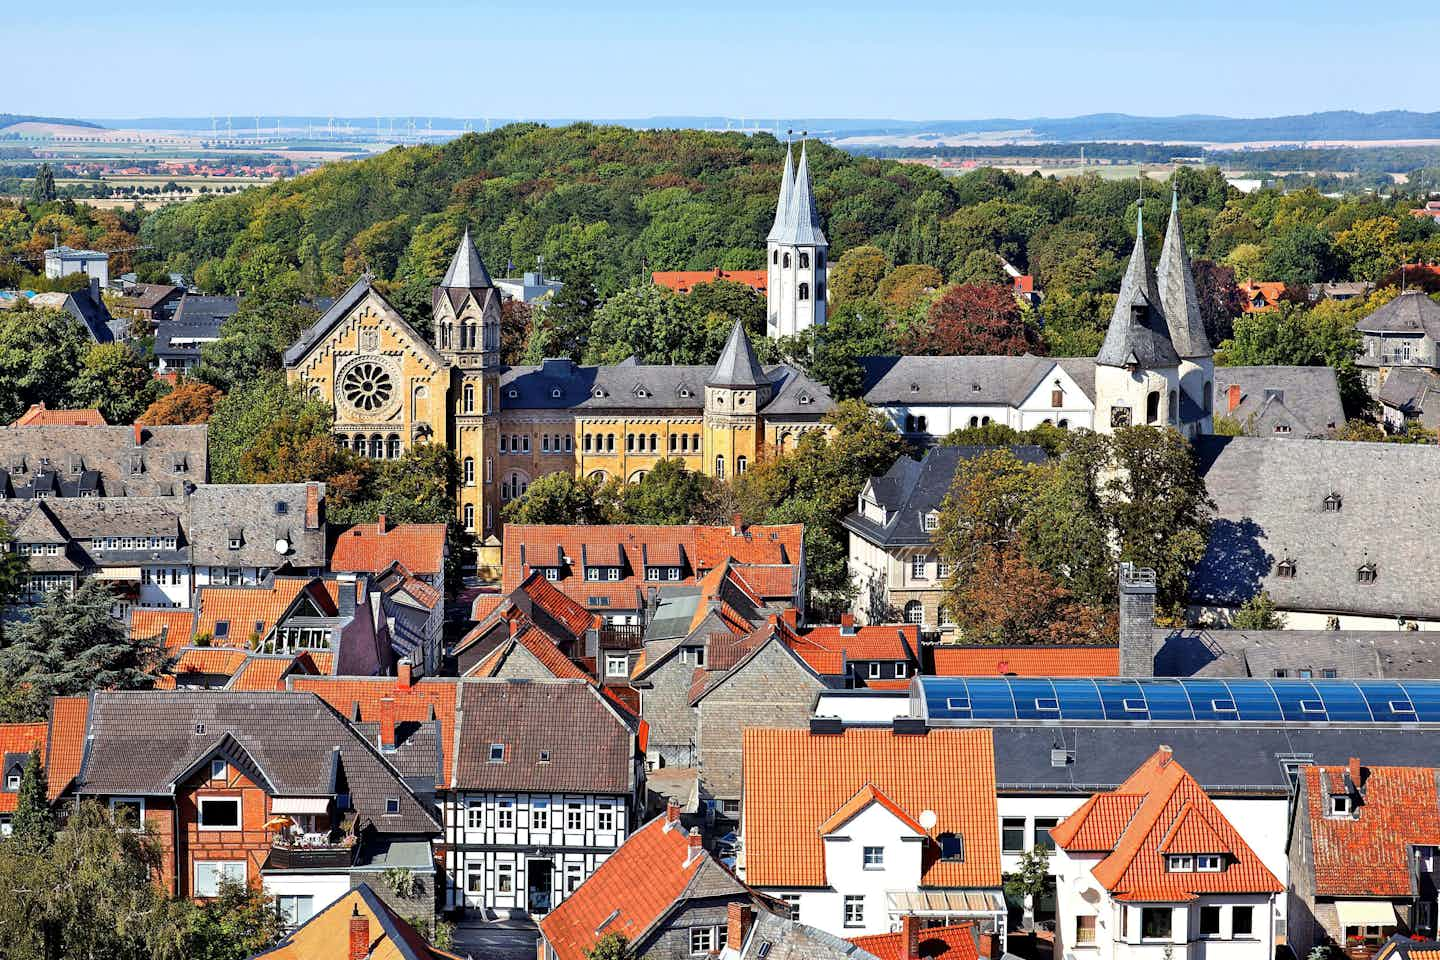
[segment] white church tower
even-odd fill
[[[1096,432],[1111,433],[1120,427],[1143,424],[1180,427],[1180,358],[1173,343],[1154,273],[1149,268],[1144,244],[1142,211],[1137,214],[1137,237],[1105,338],[1096,360]]]
[[[1206,333],[1189,258],[1185,246],[1178,205],[1178,192],[1172,192],[1172,207],[1157,271],[1159,292],[1172,343],[1180,359],[1180,376],[1181,382],[1179,424],[1181,431],[1191,437],[1213,433],[1213,392],[1214,370],[1213,352]]]
[[[828,244],[822,231],[812,193],[805,147],[803,143],[799,163],[792,176],[792,155],[788,147],[774,224],[767,238],[767,334],[771,337],[791,336],[813,326],[822,326],[826,323],[827,262]]]

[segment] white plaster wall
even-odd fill
[[[263,888],[269,896],[292,895],[313,897],[313,915],[319,913],[350,890],[348,873],[328,874],[305,874],[271,873],[262,875]]]
[[[922,836],[879,803],[873,803],[832,834],[824,838],[824,847],[826,878],[839,896],[837,916],[829,924],[818,921],[815,925],[837,935],[846,937],[891,931],[886,892],[917,890],[921,876]],[[857,926],[844,925],[843,904],[846,895],[865,896],[864,924]],[[876,845],[883,850],[884,864],[880,869],[866,869],[863,864],[863,848]]]

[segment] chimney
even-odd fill
[[[352,912],[349,923],[349,941],[348,960],[365,960],[369,953],[370,938],[369,933],[369,919],[359,913],[357,903],[352,908]]]
[[[840,618],[840,632],[842,636],[855,636],[856,632],[854,613],[843,613]]]
[[[681,806],[677,800],[671,799],[667,801],[665,816],[666,820],[664,829],[667,831],[678,825],[681,811]]]
[[[144,439],[143,435],[144,429],[142,424],[137,423],[133,425],[133,436],[134,446],[139,447],[143,445]]]
[[[320,483],[313,481],[306,483],[305,530],[318,530],[320,526]]]
[[[412,661],[407,656],[399,660],[397,667],[397,680],[400,687],[407,688],[413,686],[414,681]]]
[[[703,855],[704,849],[701,835],[697,829],[692,827],[687,837],[687,851],[684,866],[688,868],[696,860]]]
[[[386,515],[382,512],[377,515],[377,520],[376,524],[378,534],[382,536],[386,534],[387,530]]]
[[[798,611],[792,607],[781,610],[781,618],[790,628],[798,629]]]
[[[986,960],[1001,960],[1003,952],[1000,948],[998,933],[985,933],[978,936],[978,955]]]
[[[395,721],[395,700],[391,697],[384,697],[379,702],[379,735],[381,748],[385,751],[393,751],[396,746]]]
[[[1227,387],[1227,412],[1232,412],[1237,409],[1241,401],[1242,393],[1240,385],[1233,384]]]
[[[913,915],[907,914],[902,917],[901,924],[901,939],[902,947],[901,960],[920,960],[919,950],[921,929],[919,919]]]
[[[1167,744],[1161,744],[1158,748],[1158,752],[1163,755],[1159,758],[1158,765],[1161,769],[1167,766],[1173,761],[1173,749]]]
[[[727,905],[727,932],[726,945],[739,952],[743,947],[754,921],[755,911],[750,904],[742,902],[732,902]]]
[[[736,536],[740,535],[744,532],[745,528],[741,514],[737,513],[732,515],[731,535]]]
[[[1128,561],[1119,565],[1119,637],[1121,677],[1152,677],[1154,673],[1154,630],[1156,587],[1155,570],[1146,568],[1138,568]]]
[[[1346,774],[1351,790],[1357,793],[1361,792],[1362,780],[1362,770],[1360,761],[1358,757],[1350,757],[1347,763]]]
[[[102,305],[102,299],[100,289],[100,277],[92,276],[89,281],[89,292],[92,302],[97,306]]]

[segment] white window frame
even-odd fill
[[[146,801],[144,797],[130,797],[119,796],[110,798],[107,805],[113,821],[117,805],[133,805],[138,807],[137,823],[135,829],[143,829],[145,822]]]
[[[499,800],[496,807],[496,829],[501,830],[513,830],[515,826],[515,802],[511,800]]]
[[[880,679],[881,675],[881,664],[877,661],[871,661],[868,665],[868,679]]]
[[[1195,868],[1197,872],[1220,872],[1223,868],[1223,859],[1220,855],[1214,854],[1201,854],[1195,856]]]
[[[584,811],[583,804],[576,802],[567,802],[565,812],[565,830],[568,832],[579,832],[584,830]],[[579,820],[578,824],[572,826],[572,818]]]
[[[465,811],[465,830],[483,830],[485,808],[482,802],[472,800],[467,803]]]
[[[895,678],[900,679],[906,678],[908,674],[907,664],[903,661],[900,661],[895,663]]]
[[[1167,872],[1193,872],[1195,868],[1193,855],[1168,855],[1166,863]]]
[[[543,799],[531,800],[530,821],[530,830],[550,830],[549,802]]]
[[[911,557],[910,570],[910,576],[913,581],[928,580],[927,572],[928,566],[928,557],[924,554],[917,554]]]
[[[843,900],[843,912],[842,917],[843,927],[848,929],[863,928],[865,924],[865,895],[846,894]]]
[[[862,868],[866,870],[883,870],[885,865],[884,858],[884,846],[863,846],[862,851]]]
[[[211,774],[210,778],[212,781],[219,780],[226,780],[228,772],[228,762],[222,759],[212,759],[211,764]]]
[[[621,654],[606,654],[605,663],[605,671],[607,677],[621,677],[628,676],[629,670],[628,671],[629,661],[628,656]]]
[[[483,862],[478,861],[468,861],[465,866],[465,893],[470,894],[478,894],[483,896],[487,891],[485,870]]]
[[[690,955],[708,955],[715,949],[716,937],[716,928],[712,926],[690,927]]]
[[[514,895],[515,891],[516,872],[514,863],[502,862],[496,865],[496,895]],[[505,889],[505,885],[508,880],[509,889]]]
[[[607,804],[602,804],[597,807],[596,816],[596,826],[597,832],[613,832],[615,828],[615,809],[611,806]]]
[[[197,829],[201,831],[243,831],[243,801],[241,796],[230,796],[201,797],[197,799]],[[236,812],[236,821],[234,825],[208,825],[204,824],[206,805],[216,803],[225,803],[234,804]]]
[[[213,897],[218,895],[221,882],[227,878],[236,880],[243,885],[248,883],[248,864],[246,860],[196,860],[192,868],[192,893],[197,897]],[[214,892],[201,892],[200,867],[216,866],[214,877]],[[236,867],[238,867],[239,877],[233,876]]]

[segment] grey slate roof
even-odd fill
[[[880,356],[859,358],[864,372],[864,401],[871,406],[908,405],[991,405],[1018,406],[1034,391],[1057,364],[1074,379],[1089,399],[1094,401],[1096,360],[1089,358],[1053,358],[1024,356]]]
[[[1185,246],[1178,205],[1178,193],[1172,193],[1172,207],[1157,270],[1157,281],[1161,300],[1172,342],[1179,356],[1186,359],[1209,358],[1213,352],[1206,334],[1188,254]]]
[[[1302,677],[1302,670],[1319,679],[1332,670],[1337,678],[1440,679],[1440,638],[1423,631],[1353,631],[1287,630],[1255,631],[1230,629],[1226,630],[1156,630],[1155,674],[1159,676],[1192,677],[1275,677],[1275,670],[1286,670],[1289,677]]]
[[[172,690],[160,692],[102,692],[91,695],[85,756],[76,779],[76,793],[89,796],[170,795],[176,782],[220,749],[267,785],[273,796],[330,796],[348,792],[360,818],[381,833],[438,834],[441,826],[405,785],[398,771],[348,725],[344,718],[317,695],[305,693]],[[400,800],[399,814],[385,814],[386,799]]]
[[[714,368],[706,381],[707,386],[728,387],[759,387],[769,382],[757,358],[741,321],[735,320],[731,333]]]
[[[238,311],[239,301],[237,297],[227,296],[199,295],[185,294],[177,305],[171,325],[208,330],[218,335],[222,324]]]
[[[1440,306],[1421,290],[1408,290],[1356,323],[1356,328],[1363,333],[1421,333],[1433,340],[1440,340]]]
[[[194,565],[277,567],[287,564],[295,568],[325,567],[327,563],[326,533],[323,512],[325,484],[315,484],[320,506],[319,523],[309,530],[305,525],[309,483],[290,484],[216,484],[197,487],[190,495],[187,529]],[[229,550],[230,533],[238,529],[242,543],[238,550]],[[291,548],[284,556],[276,552],[275,543],[283,535]]]
[[[1236,420],[1248,436],[1301,438],[1326,436],[1346,422],[1335,369],[1325,366],[1225,366],[1214,369],[1213,408],[1217,415]],[[1240,388],[1238,405],[1231,409],[1229,392],[1232,385]]]
[[[579,680],[465,679],[459,685],[449,786],[453,789],[484,791],[562,792],[625,795],[635,791],[635,732],[630,719],[611,706],[592,684]],[[505,759],[498,763],[489,761],[491,744],[504,744]]]
[[[1162,745],[1172,746],[1175,757],[1211,795],[1257,795],[1284,799],[1292,788],[1281,758],[1297,757],[1323,765],[1342,765],[1356,755],[1373,765],[1434,765],[1434,733],[1425,731],[1351,727],[1336,723],[1324,726],[1220,726],[1137,723],[1104,725],[1071,724],[1038,726],[998,725],[992,727],[998,793],[1005,794],[1032,792],[1083,795],[1117,786]],[[1051,764],[1052,749],[1074,750],[1073,762],[1058,767]]]
[[[1207,550],[1191,577],[1191,604],[1241,605],[1263,587],[1280,608],[1386,617],[1440,617],[1440,593],[1432,587],[1440,558],[1440,447],[1418,445],[1310,440],[1279,441],[1246,437],[1198,437],[1198,465],[1217,510]],[[1294,578],[1277,577],[1276,566],[1287,558],[1297,563]],[[1374,582],[1360,583],[1356,573],[1363,564],[1375,564]],[[1333,494],[1340,496],[1340,510],[1327,511],[1323,501]]]
[[[727,951],[722,955],[725,960],[802,960],[878,960],[874,955],[841,938],[817,928],[762,911],[757,915],[747,939],[737,952]],[[768,949],[761,953],[763,944],[769,944]]]
[[[101,497],[182,495],[184,484],[204,482],[208,475],[207,443],[208,429],[205,425],[143,426],[140,445],[136,445],[134,427],[124,425],[106,426],[31,425],[0,427],[0,469],[8,473],[9,489],[0,489],[0,496],[24,495],[19,488],[38,471],[54,471],[64,481],[94,470],[99,484],[88,487]],[[63,481],[57,494],[65,494]],[[132,469],[137,460],[141,470]]]
[[[785,223],[794,187],[792,152],[791,148],[787,143],[787,148],[781,184],[778,196],[775,215],[772,227],[767,237],[767,242],[780,241],[785,235]]]
[[[1143,222],[1137,213],[1137,236],[1105,338],[1096,359],[1097,363],[1117,367],[1134,365],[1149,369],[1178,366],[1179,356],[1172,342],[1154,274],[1149,267],[1143,239]]]
[[[1433,429],[1440,425],[1440,373],[1420,367],[1393,367],[1388,373],[1378,393],[1378,399],[1384,405],[1400,412],[1408,419],[1417,419],[1425,426]]]
[[[84,325],[94,341],[98,343],[111,343],[124,331],[125,324],[112,316],[101,299],[92,297],[89,288],[70,293],[65,300],[63,308]]]
[[[493,287],[493,283],[472,240],[467,227],[444,277],[441,282],[441,286],[446,288],[479,289]]]
[[[820,220],[811,189],[806,148],[803,143],[789,198],[786,207],[784,219],[778,234],[773,229],[770,239],[776,242],[791,245],[829,247],[820,225]]]
[[[918,462],[907,456],[900,457],[884,475],[870,479],[862,491],[861,497],[870,496],[885,509],[887,519],[883,525],[855,510],[842,519],[845,527],[870,542],[886,547],[930,544],[933,534],[924,530],[923,519],[928,513],[939,510],[950,489],[960,463],[979,457],[998,448],[981,446],[937,446],[926,451],[923,460]],[[1037,464],[1047,459],[1044,449],[1033,445],[1017,445],[1008,448],[1021,462]]]

